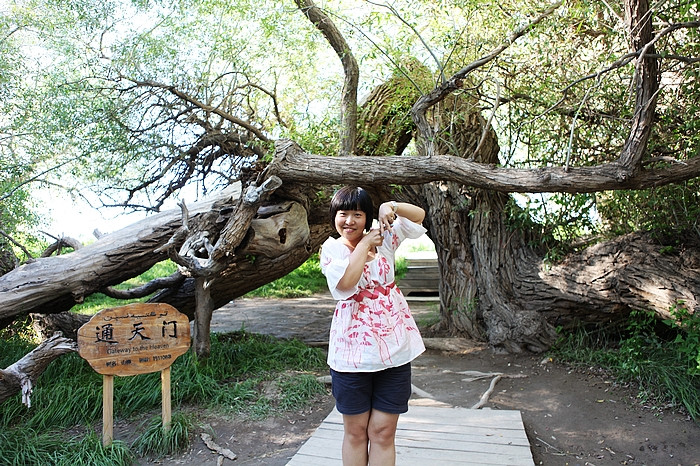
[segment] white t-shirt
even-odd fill
[[[400,243],[407,238],[418,238],[427,231],[422,226],[398,216],[390,232],[386,230],[382,246],[377,247],[377,254],[372,261],[365,263],[361,278],[353,290],[342,292],[336,288],[349,263],[350,249],[338,239],[330,238],[323,243],[320,258],[321,269],[327,279],[329,289],[333,297],[338,300],[331,325],[329,340],[328,363],[331,368],[339,372],[373,372],[405,364],[413,360],[426,349],[404,296],[394,284],[394,254]]]

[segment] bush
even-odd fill
[[[630,314],[630,320],[622,332],[618,333],[596,329],[579,328],[567,335],[561,337],[552,349],[552,354],[562,360],[575,364],[588,366],[595,365],[609,371],[621,382],[635,384],[638,388],[638,397],[647,401],[684,408],[696,421],[700,423],[700,317],[689,313],[687,309],[677,306],[670,310],[673,318],[665,321],[666,329],[660,328],[654,312],[635,311]]]

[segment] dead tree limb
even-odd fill
[[[316,6],[312,0],[295,0],[298,7],[324,36],[339,57],[343,66],[345,76],[340,113],[341,143],[340,155],[347,156],[352,155],[355,151],[357,127],[357,97],[359,78],[359,67],[350,47],[329,16]]]
[[[39,376],[53,360],[64,354],[77,351],[77,344],[58,333],[46,340],[18,361],[4,370],[0,370],[0,404],[21,390],[22,394],[22,401],[27,407],[31,407],[31,397],[32,388]]]

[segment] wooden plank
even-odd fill
[[[475,432],[470,429],[459,432],[445,432],[437,430],[416,430],[404,425],[397,428],[397,436],[410,442],[420,442],[449,443],[457,445],[456,450],[461,449],[460,443],[478,445],[479,450],[492,449],[494,445],[500,445],[505,444],[509,446],[530,448],[526,437],[512,432],[501,433],[495,430]],[[342,428],[329,427],[325,426],[318,429],[315,435],[321,438],[333,439],[342,434]]]
[[[170,367],[167,367],[161,371],[162,411],[162,424],[164,432],[168,432],[169,431],[172,418],[171,403],[171,371]]]
[[[476,427],[485,427],[497,429],[522,429],[522,419],[519,411],[509,410],[481,410],[462,408],[438,408],[422,406],[411,406],[408,412],[401,415],[399,419],[399,424],[410,422],[416,428],[421,425],[426,425],[430,430],[439,429],[449,430],[451,425],[463,428]],[[336,423],[342,426],[342,416],[335,408],[329,415],[324,422]]]
[[[104,446],[108,446],[112,444],[113,440],[113,401],[114,379],[114,375],[103,375],[103,432],[102,441]]]
[[[400,423],[397,431],[400,435],[408,437],[421,434],[433,434],[445,439],[453,439],[456,441],[480,441],[484,443],[508,443],[516,445],[530,445],[524,432],[517,429],[501,429],[474,427],[452,426],[445,428],[439,425],[423,425],[419,426]],[[342,425],[332,424],[324,422],[319,429],[342,432],[343,428]]]
[[[521,451],[509,453],[494,450],[485,452],[473,451],[457,451],[447,448],[436,448],[432,445],[409,446],[402,444],[401,439],[397,437],[397,464],[401,465],[412,464],[462,464],[485,465],[532,466],[533,462],[529,448],[521,447]],[[316,438],[314,435],[305,444],[288,464],[321,464],[330,466],[343,463],[341,449],[342,437],[334,440]]]
[[[408,413],[401,415],[396,435],[397,463],[403,466],[423,466],[431,464],[533,466],[533,460],[520,412],[509,410],[474,410],[462,408],[411,406]],[[288,464],[292,466],[307,465],[341,465],[341,448],[343,435],[342,416],[334,409],[326,418],[313,435],[300,449]]]

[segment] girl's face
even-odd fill
[[[363,238],[366,221],[367,221],[365,212],[360,210],[337,210],[335,218],[335,228],[348,245],[355,247],[359,241]]]

